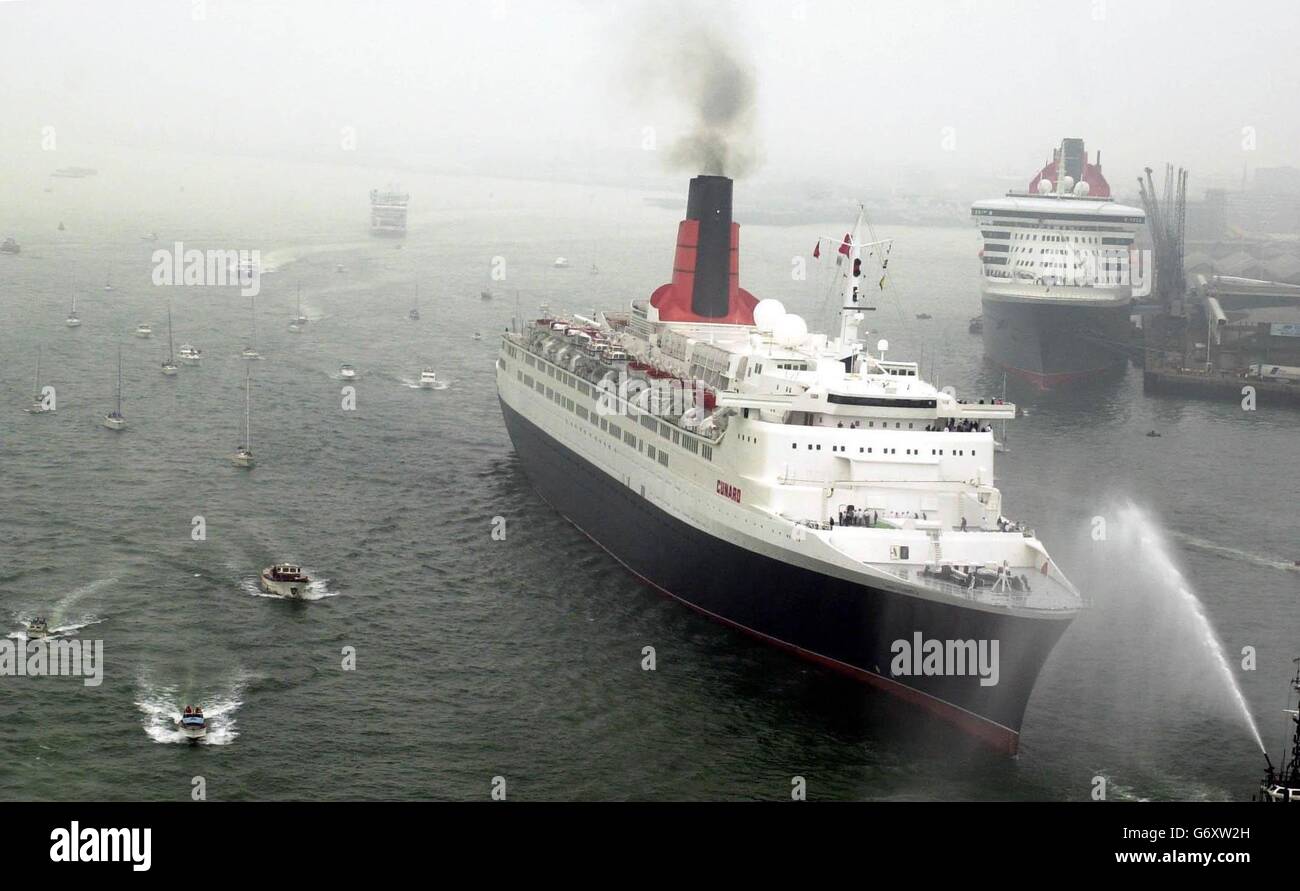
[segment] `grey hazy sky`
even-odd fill
[[[62,145],[128,143],[360,160],[408,160],[451,169],[536,172],[564,168],[639,174],[660,168],[665,149],[684,133],[691,114],[680,103],[629,87],[639,64],[662,53],[662,25],[706,13],[755,75],[758,177],[887,180],[898,171],[930,169],[939,182],[1002,174],[1026,178],[1062,136],[1083,136],[1091,151],[1101,147],[1111,180],[1129,181],[1143,165],[1171,160],[1192,166],[1199,183],[1239,181],[1242,168],[1297,163],[1300,129],[1299,4],[1286,0],[909,0],[750,0],[694,3],[528,0],[344,2],[340,0],[30,0],[0,3],[0,142],[35,146],[42,126],[55,125]],[[355,128],[357,149],[341,156],[344,128]],[[657,153],[641,151],[647,127],[654,127]]]

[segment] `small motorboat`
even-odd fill
[[[289,324],[288,329],[291,333],[301,333],[303,329],[301,325],[295,320]]]
[[[58,231],[65,231],[66,227],[62,221],[60,221],[58,225]]]
[[[104,291],[112,291],[113,287],[111,283],[111,279],[106,279],[104,287]]]
[[[1149,438],[1160,438],[1161,434],[1155,430],[1152,430],[1145,434]]]
[[[141,240],[150,242],[157,241],[158,237],[157,232],[151,232],[140,236]]]
[[[566,258],[562,257],[557,257],[553,264],[553,267],[558,268],[568,268],[570,264]]]
[[[251,347],[245,347],[241,352],[241,357],[248,360],[256,360],[261,358],[259,353]]]
[[[343,364],[340,369],[339,374],[340,378],[347,380],[351,380],[356,379],[357,373],[354,367],[349,364]]]
[[[264,592],[291,598],[300,598],[305,595],[311,582],[310,577],[296,564],[278,563],[264,569],[259,578],[260,587]]]
[[[482,340],[482,333],[476,330],[473,334],[473,339],[478,340]]]
[[[206,738],[206,720],[201,707],[187,705],[177,723],[180,731],[188,740],[196,741]]]
[[[134,335],[140,338],[151,338],[153,333],[150,324],[141,323],[136,326],[134,330]]]
[[[918,313],[915,317],[919,320],[930,320],[934,317],[930,314],[926,313]]]
[[[181,345],[177,353],[182,363],[189,365],[198,365],[202,362],[203,355],[202,351],[191,344],[186,343]]]
[[[12,254],[16,254],[20,253],[21,249],[15,238],[11,236],[5,239],[3,243],[0,243],[0,253]]]
[[[416,307],[414,307],[409,310],[408,314],[408,318],[413,321],[417,321],[420,320],[420,310]]]
[[[28,638],[34,640],[44,638],[48,636],[50,632],[48,620],[42,617],[36,617],[27,623],[25,631]]]
[[[489,290],[485,290],[480,291],[480,298],[483,300],[493,300],[493,293]]]
[[[336,264],[335,269],[336,273],[345,273],[347,270],[344,264]]]
[[[432,389],[437,387],[438,383],[435,372],[433,368],[426,367],[421,372],[418,384],[419,388]]]

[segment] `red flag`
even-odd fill
[[[816,259],[820,257],[820,240],[815,245],[815,247],[812,256]]]
[[[849,257],[851,245],[851,233],[846,233],[843,243],[839,246],[838,253]]]

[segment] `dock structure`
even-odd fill
[[[1184,267],[1185,220],[1187,171],[1167,166],[1162,200],[1158,197],[1149,167],[1139,184],[1154,247],[1155,300],[1140,317],[1145,392],[1237,400],[1252,399],[1255,406],[1300,405],[1300,381],[1288,371],[1276,372],[1268,369],[1300,367],[1300,285],[1202,273],[1188,274]]]

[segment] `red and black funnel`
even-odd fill
[[[732,203],[733,181],[725,176],[700,175],[690,181],[686,218],[679,226],[672,282],[657,289],[651,297],[651,304],[658,310],[660,321],[670,321],[752,325],[756,298],[738,286],[739,226],[732,221]]]

